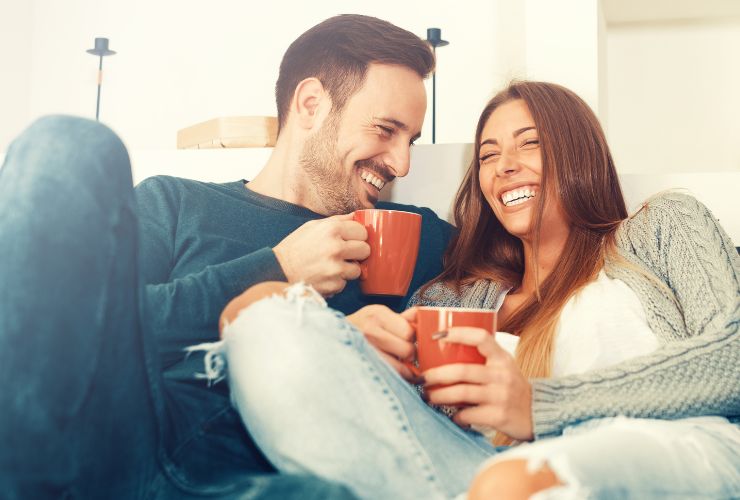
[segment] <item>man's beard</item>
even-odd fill
[[[313,136],[308,138],[301,155],[300,162],[311,186],[310,187],[323,205],[327,215],[350,213],[363,207],[353,185],[353,177],[354,169],[348,173],[343,170],[342,162],[337,150],[339,121],[337,116],[330,115],[320,131]]]

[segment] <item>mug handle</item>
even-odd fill
[[[414,365],[413,361],[404,361],[403,363],[410,371],[414,377],[421,377],[422,372],[419,368]]]

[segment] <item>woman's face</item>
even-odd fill
[[[533,220],[537,204],[537,197],[541,195],[542,159],[538,134],[534,121],[525,102],[519,99],[506,102],[495,109],[484,126],[481,136],[479,160],[479,181],[484,196],[497,218],[509,233],[521,239],[528,240],[528,233]],[[545,206],[542,224],[543,231],[549,232],[555,229],[567,229],[567,223],[559,201],[550,195]]]

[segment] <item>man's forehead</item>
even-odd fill
[[[364,113],[375,118],[397,123],[398,128],[407,128],[412,132],[417,132],[421,127],[426,109],[426,93],[423,80],[416,72],[404,66],[373,64],[369,66],[363,86],[350,99],[348,104],[364,109]]]
[[[404,66],[373,63],[368,66],[363,84],[361,90],[389,93],[389,91],[400,90],[414,91],[418,93],[424,89],[423,80],[414,70]]]

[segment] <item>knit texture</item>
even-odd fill
[[[567,377],[531,380],[533,396],[532,406],[535,437],[541,438],[560,434],[564,427],[589,419],[622,415],[639,418],[677,419],[702,415],[721,415],[740,423],[740,257],[728,236],[708,209],[691,196],[678,193],[665,193],[650,200],[642,210],[622,224],[616,237],[620,255],[664,283],[665,287],[628,266],[607,262],[604,268],[608,276],[622,280],[636,293],[645,311],[648,323],[662,345],[652,353],[606,368]],[[481,279],[458,293],[446,285],[436,284],[421,298],[417,291],[410,304],[490,308],[497,302],[502,292],[501,284]]]
[[[184,349],[188,346],[218,340],[218,321],[220,313],[229,301],[249,287],[262,281],[286,279],[272,249],[289,234],[307,222],[323,217],[303,207],[247,190],[241,181],[219,184],[162,176],[147,178],[135,188],[140,230],[139,248],[142,289],[142,325],[156,341],[167,380],[193,380],[193,374],[202,371],[202,355],[185,356]],[[441,271],[441,257],[451,233],[451,226],[437,217],[430,209],[390,203],[379,203],[378,208],[412,211],[422,215],[420,250],[410,290],[416,289]],[[349,281],[343,291],[328,299],[330,307],[348,314],[366,305],[379,302],[377,297],[362,294],[358,280]],[[384,298],[384,304],[397,311],[403,310],[410,294],[406,297]],[[309,256],[315,249],[305,248]]]

